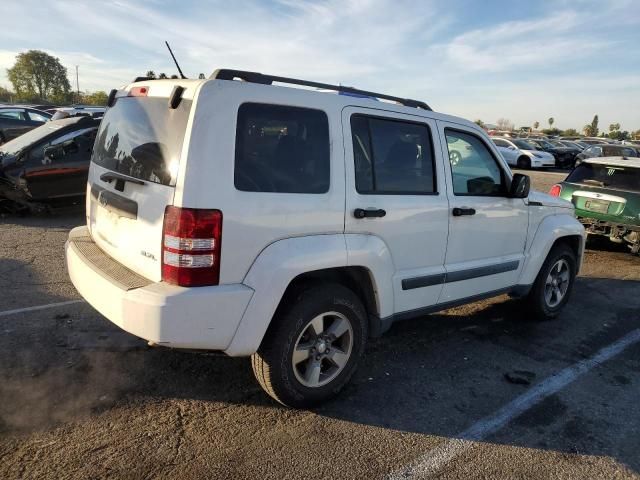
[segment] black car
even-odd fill
[[[561,167],[573,167],[576,156],[579,152],[575,148],[564,146],[561,144],[556,145],[546,140],[531,138],[528,139],[528,141],[532,142],[540,148],[537,149],[550,153],[555,157],[557,165]]]
[[[640,157],[640,147],[632,145],[622,145],[601,144],[597,145],[592,145],[576,156],[576,165],[586,158],[605,157]]]
[[[27,107],[17,106],[0,106],[0,145],[13,139],[32,129],[40,126],[51,119],[52,115],[46,112]]]
[[[30,131],[19,137],[0,146],[0,204],[10,205],[16,209],[24,208],[39,209],[45,205],[58,202],[62,199],[70,199],[83,196],[85,192],[90,159],[97,131],[100,121],[89,117],[74,117],[67,119],[52,121]]]

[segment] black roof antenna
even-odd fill
[[[167,41],[165,41],[165,43],[172,57],[175,64],[182,79],[186,79],[187,78],[183,73],[171,49]]]

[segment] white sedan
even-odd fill
[[[536,150],[536,145],[522,138],[492,137],[492,140],[509,165],[524,169],[546,167],[556,167],[556,162],[555,157],[551,154],[547,152]]]

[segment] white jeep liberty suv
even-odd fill
[[[94,146],[87,190],[87,225],[71,230],[66,247],[67,268],[74,286],[93,307],[123,329],[162,347],[219,350],[231,356],[251,356],[256,378],[269,395],[283,404],[298,407],[314,405],[336,394],[352,376],[369,336],[379,336],[394,322],[508,292],[528,302],[522,310],[542,318],[555,317],[567,302],[582,259],[585,234],[569,202],[529,190],[529,177],[513,174],[485,132],[469,121],[435,112],[421,102],[344,87],[234,70],[218,70],[207,80],[140,80],[112,94]]]

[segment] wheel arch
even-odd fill
[[[292,295],[310,285],[326,282],[339,283],[351,289],[361,300],[367,311],[371,333],[378,336],[383,330],[379,319],[388,315],[393,309],[392,267],[389,255],[382,240],[360,239],[359,249],[354,249],[355,264],[348,260],[352,257],[347,253],[350,235],[336,234],[332,235],[317,235],[285,239],[274,243],[265,248],[254,262],[242,283],[255,290],[253,296],[225,353],[232,356],[244,356],[253,354],[259,347],[273,318]],[[374,264],[367,264],[366,254]],[[360,234],[351,237],[366,237]],[[370,249],[377,246],[375,252]]]
[[[577,262],[577,273],[581,267],[586,235],[583,226],[571,215],[565,213],[546,217],[541,221],[526,254],[525,263],[520,278],[519,285],[532,285],[539,271],[552,248],[557,245],[562,244],[566,244],[575,253]]]

